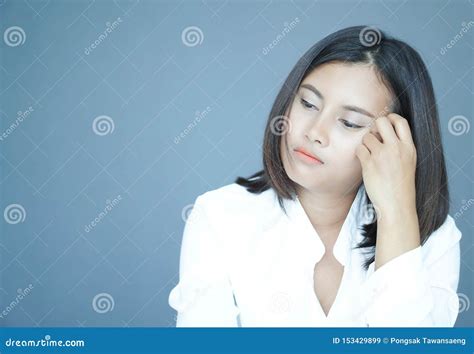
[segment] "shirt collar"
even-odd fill
[[[366,222],[371,218],[370,211],[367,206],[367,198],[363,182],[360,186],[344,222],[341,228],[340,233],[334,245],[333,252],[335,257],[342,265],[346,265],[348,259],[352,250],[358,226]],[[290,230],[296,230],[296,237],[301,237],[310,243],[308,250],[312,255],[314,263],[319,261],[325,252],[325,246],[311,223],[297,195],[294,199],[285,199],[284,203],[288,218],[291,225]]]

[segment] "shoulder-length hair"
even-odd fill
[[[387,35],[377,28],[365,26],[352,26],[331,34],[315,44],[300,58],[284,82],[272,106],[265,128],[263,148],[263,169],[248,178],[238,177],[235,183],[245,187],[249,192],[258,194],[272,187],[276,193],[280,206],[286,214],[283,199],[293,199],[296,192],[295,185],[285,172],[280,153],[281,134],[275,134],[275,117],[284,117],[292,103],[300,84],[309,73],[318,66],[330,62],[372,64],[381,80],[392,93],[394,97],[391,111],[406,118],[409,124],[417,152],[417,161],[415,181],[416,187],[416,207],[419,220],[421,244],[425,243],[431,233],[440,227],[445,220],[449,211],[449,194],[447,182],[447,175],[439,126],[439,120],[432,82],[426,67],[417,51],[405,43]],[[370,254],[363,266],[366,270],[374,260],[377,229],[377,220],[371,223],[362,225],[361,229],[364,239],[356,248],[362,248]],[[366,195],[370,206],[372,205],[370,198]]]

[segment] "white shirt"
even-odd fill
[[[454,326],[458,313],[459,305],[457,293],[460,267],[460,232],[451,216],[430,236],[426,243],[391,260],[375,271],[373,261],[367,271],[363,270],[364,250],[352,248],[364,238],[357,227],[372,217],[366,210],[367,200],[363,183],[359,189],[333,248],[334,257],[344,266],[343,276],[335,300],[326,317],[314,291],[314,266],[325,254],[325,247],[311,223],[298,198],[284,201],[288,216],[280,208],[275,191],[271,188],[260,194],[248,193],[244,187],[234,183],[199,195],[184,228],[180,259],[179,282],[169,294],[169,305],[177,311],[177,327],[353,327],[364,326],[377,327]]]

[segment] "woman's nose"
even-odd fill
[[[323,147],[327,146],[329,141],[329,134],[330,124],[329,119],[326,119],[320,115],[309,128],[307,132],[307,137],[311,142],[315,142]]]

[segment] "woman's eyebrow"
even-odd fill
[[[342,108],[348,111],[352,111],[368,116],[372,118],[376,117],[371,113],[366,110],[356,106],[350,105],[344,105]],[[317,96],[324,101],[324,97],[320,91],[316,89],[313,85],[309,84],[301,84],[300,87],[305,88],[311,91]]]
[[[344,109],[349,111],[353,111],[370,117],[375,119],[375,116],[369,112],[359,107],[350,105],[346,105],[342,107],[344,108]]]
[[[324,98],[320,91],[316,89],[313,85],[309,84],[301,84],[300,87],[305,88],[311,91],[317,96],[321,99],[325,99]]]

